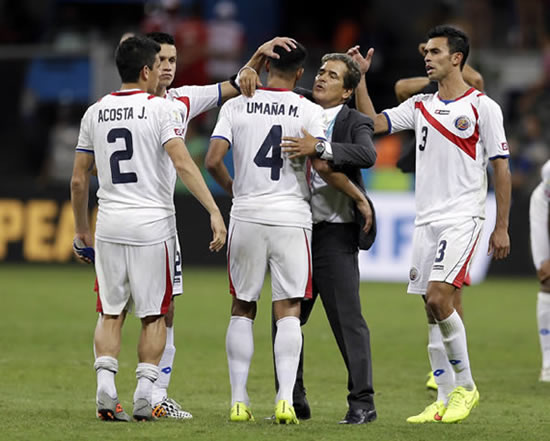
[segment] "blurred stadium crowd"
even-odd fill
[[[0,164],[0,180],[5,188],[22,183],[39,186],[66,185],[70,177],[74,150],[81,116],[89,103],[118,87],[119,82],[112,60],[115,47],[124,32],[166,31],[175,35],[179,52],[178,69],[174,86],[186,84],[207,84],[225,79],[237,71],[258,45],[276,35],[293,36],[309,49],[308,67],[301,86],[311,85],[322,54],[329,52],[341,52],[358,43],[364,52],[372,46],[376,52],[369,78],[369,89],[379,110],[397,104],[393,88],[397,79],[425,74],[417,48],[428,29],[437,24],[448,23],[462,27],[471,38],[470,64],[483,75],[487,93],[502,106],[511,153],[515,210],[526,206],[527,197],[540,179],[539,168],[550,156],[550,125],[543,123],[550,119],[550,0],[424,0],[417,2],[402,0],[349,0],[337,6],[333,4],[322,5],[317,1],[261,0],[0,0],[0,64],[4,73],[4,108],[0,122],[4,157]],[[402,134],[377,138],[378,160],[374,169],[367,174],[367,189],[412,190],[412,180],[394,168],[404,139]],[[201,167],[217,111],[192,121],[187,141],[192,154]]]

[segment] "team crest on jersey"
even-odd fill
[[[411,281],[415,281],[418,277],[419,274],[417,269],[414,267],[413,266],[410,270],[409,274],[409,278]]]
[[[471,124],[469,118],[466,116],[460,116],[455,120],[454,124],[456,128],[462,131],[464,131],[468,129],[469,128]]]

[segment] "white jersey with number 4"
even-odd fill
[[[77,151],[94,154],[98,174],[99,188],[97,193],[99,206],[96,229],[96,237],[104,241],[134,245],[147,245],[161,242],[176,235],[175,211],[173,196],[177,174],[170,158],[164,148],[164,144],[172,138],[183,138],[184,127],[181,113],[173,103],[140,90],[125,90],[109,94],[88,108],[81,122]]]
[[[390,133],[414,128],[416,139],[416,181],[415,188],[416,210],[416,226],[439,220],[470,216],[484,218],[487,189],[487,165],[489,159],[507,158],[509,153],[503,125],[503,119],[500,107],[496,102],[474,88],[470,88],[465,94],[455,100],[447,101],[440,98],[438,93],[415,95],[396,107],[383,112],[387,118]]]
[[[288,160],[288,154],[282,153],[280,145],[282,137],[303,137],[302,128],[306,129],[313,137],[325,139],[326,120],[322,108],[292,91],[277,89],[259,89],[251,99],[241,96],[228,101],[222,108],[211,138],[222,138],[228,141],[231,146],[235,171],[233,186],[233,204],[230,216],[238,220],[267,224],[311,228],[311,218],[309,180],[309,167],[304,157],[298,160]]]

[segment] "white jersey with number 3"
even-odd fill
[[[306,129],[313,137],[325,139],[326,120],[322,108],[292,91],[276,89],[259,89],[251,99],[241,96],[228,101],[222,108],[211,138],[222,138],[228,141],[232,148],[235,171],[233,186],[233,204],[230,216],[238,220],[275,225],[281,225],[311,228],[311,218],[309,180],[309,166],[304,158],[289,161],[288,155],[282,152],[280,145],[282,137],[303,137],[302,128]]]
[[[487,189],[487,165],[489,159],[507,158],[509,153],[504,130],[502,113],[499,104],[474,88],[470,88],[463,96],[451,101],[442,100],[438,94],[419,94],[410,98],[397,107],[384,111],[391,133],[414,128],[416,139],[416,182],[415,186],[416,212],[416,225],[452,218],[470,216],[484,218]]]
[[[172,138],[183,138],[184,130],[182,115],[173,103],[138,90],[125,90],[109,94],[88,108],[81,122],[77,151],[93,154],[97,168],[99,185],[97,194],[99,207],[96,229],[96,237],[104,241],[135,245],[147,245],[161,242],[176,235],[175,212],[173,197],[177,175],[172,162],[163,145]]]

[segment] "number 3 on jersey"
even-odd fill
[[[283,160],[281,156],[281,147],[282,129],[281,125],[273,125],[254,158],[254,163],[259,167],[271,168],[271,180],[276,181],[280,179],[280,171],[283,166]],[[271,149],[271,156],[268,155]]]
[[[136,173],[132,172],[120,172],[120,161],[125,160],[130,160],[133,155],[133,141],[131,132],[125,128],[115,128],[110,130],[107,136],[107,141],[110,143],[115,143],[119,139],[124,139],[125,149],[115,151],[110,157],[110,162],[112,181],[113,184],[120,184],[137,182],[138,180]]]

